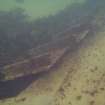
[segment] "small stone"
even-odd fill
[[[94,101],[90,101],[90,105],[94,105],[95,102]]]
[[[102,88],[99,89],[103,91],[105,90],[102,86]]]
[[[79,100],[83,97],[81,96],[77,96],[76,99]]]

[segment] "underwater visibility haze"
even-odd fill
[[[105,0],[0,0],[0,105],[105,105],[105,45]]]
[[[79,1],[75,0],[0,0],[0,10],[8,10],[6,11],[17,8],[22,8],[26,10],[26,13],[29,13],[27,14],[33,17],[31,18],[37,18],[50,15],[53,15],[59,11],[64,9],[66,6],[71,5],[76,2],[77,4],[77,2],[81,3],[85,1],[83,0],[77,0]]]

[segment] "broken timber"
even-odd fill
[[[24,76],[26,76],[32,74],[36,74],[43,71],[47,71],[51,69],[50,68],[54,66],[67,51],[71,49],[77,45],[88,35],[89,31],[88,28],[90,27],[86,27],[86,29],[83,29],[81,34],[81,31],[79,34],[79,32],[75,34],[75,33],[71,35],[72,34],[68,31],[63,32],[64,36],[50,43],[48,43],[42,46],[40,46],[36,49],[31,49],[28,53],[30,54],[30,58],[22,60],[12,64],[4,66],[2,70],[1,71],[2,74],[6,76],[3,79],[3,81],[10,80]],[[81,26],[75,28],[77,28],[77,29]]]

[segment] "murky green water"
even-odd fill
[[[16,8],[21,8],[25,9],[27,13],[31,16],[33,17],[31,18],[37,18],[45,16],[52,15],[56,13],[61,10],[62,10],[68,5],[70,5],[75,2],[79,2],[81,3],[85,0],[77,0],[79,1],[75,0],[0,0],[0,10],[8,10]]]
[[[0,0],[0,105],[105,105],[105,63],[105,26],[105,0]]]

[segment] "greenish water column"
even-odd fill
[[[53,15],[59,11],[64,9],[64,8],[68,6],[66,5],[73,5],[71,4],[77,2],[81,3],[86,0],[77,0],[79,1],[75,0],[0,0],[0,10],[6,10],[6,11],[17,8],[22,8],[26,10],[26,14],[27,12],[31,17],[35,19],[41,17],[45,17],[49,15]]]

